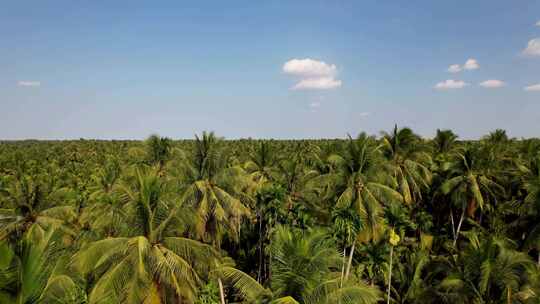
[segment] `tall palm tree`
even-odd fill
[[[472,149],[467,149],[462,153],[458,153],[450,169],[450,177],[441,185],[440,190],[444,195],[449,195],[454,204],[461,208],[461,215],[456,228],[453,215],[451,214],[453,236],[455,245],[457,241],[465,215],[473,218],[478,208],[482,210],[490,206],[485,202],[489,199],[496,200],[497,194],[504,191],[503,187],[494,181],[490,175],[484,173],[483,168],[479,165],[478,156]]]
[[[270,249],[272,253],[272,274],[271,286],[277,303],[349,303],[376,303],[380,298],[380,293],[377,289],[369,287],[359,281],[355,282],[351,280],[340,288],[339,272],[341,258],[329,235],[323,231],[319,230],[307,231],[291,230],[281,226],[276,229]]]
[[[446,154],[450,152],[454,147],[455,146],[458,135],[454,134],[452,130],[443,130],[437,129],[437,131],[436,135],[433,140],[433,144],[435,148],[435,152],[437,155],[440,154]]]
[[[171,140],[166,137],[161,137],[155,134],[149,137],[146,141],[146,153],[149,163],[158,167],[161,174],[166,161],[170,158],[171,153]]]
[[[428,189],[431,182],[432,175],[430,170],[431,158],[429,154],[425,150],[425,146],[421,139],[409,128],[404,128],[398,129],[396,124],[391,133],[383,133],[382,144],[382,148],[383,154],[389,162],[389,166],[398,188],[403,197],[403,201],[409,205],[416,202],[422,198],[422,191]]]
[[[263,184],[268,181],[275,179],[276,172],[277,158],[275,154],[270,142],[262,140],[259,145],[255,147],[254,151],[249,154],[249,160],[243,165],[247,173],[250,174],[254,181],[259,184]]]
[[[522,204],[518,200],[515,205],[516,214],[519,216],[516,221],[519,227],[526,231],[525,248],[529,250],[536,249],[537,253],[537,262],[540,268],[540,153],[538,153],[530,159],[527,165],[520,165],[518,166],[520,173],[520,182],[525,192],[525,196]]]
[[[110,158],[103,167],[98,169],[92,177],[94,184],[89,187],[90,194],[88,199],[89,204],[85,209],[80,220],[82,226],[88,226],[97,232],[99,232],[109,237],[118,235],[126,216],[123,206],[125,202],[123,198],[119,181],[121,172],[119,161],[115,158]]]
[[[520,303],[529,299],[533,299],[535,295],[531,288],[531,284],[534,279],[534,263],[526,254],[516,251],[510,242],[490,235],[482,236],[476,231],[466,232],[468,240],[468,246],[456,257],[452,257],[453,261],[449,263],[450,267],[447,277],[441,282],[439,288],[453,297],[453,303],[494,303],[491,301],[500,299],[505,303]]]
[[[386,174],[379,166],[382,160],[379,148],[376,144],[374,139],[362,132],[355,141],[350,136],[345,149],[341,155],[332,155],[330,160],[334,166],[333,171],[324,177],[329,184],[329,197],[336,197],[336,208],[341,209],[354,209],[362,224],[361,234],[354,238],[349,254],[349,259],[345,279],[349,274],[356,243],[358,237],[362,240],[378,239],[383,229],[382,212],[382,206],[390,202],[402,202],[402,196],[384,183],[389,179]]]
[[[158,169],[136,170],[135,184],[124,186],[125,195],[128,201],[126,209],[130,215],[131,231],[129,235],[103,239],[86,245],[74,256],[73,266],[84,274],[94,273],[99,276],[88,298],[92,304],[107,301],[130,303],[165,303],[172,300],[192,302],[201,281],[201,274],[206,272],[213,259],[219,255],[209,246],[181,236],[183,231],[179,229],[190,211],[178,201],[174,201],[164,182],[160,179]]]
[[[33,225],[38,225],[44,229],[51,227],[59,227],[70,234],[71,230],[65,224],[74,219],[76,215],[74,206],[69,204],[69,195],[70,191],[68,188],[59,186],[54,183],[54,179],[42,174],[37,174],[31,175],[18,171],[11,179],[7,187],[3,190],[4,204],[0,210],[0,241],[5,240],[7,237],[11,242],[19,239]]]
[[[11,245],[4,243],[0,243],[0,303],[28,304],[33,303],[76,303],[84,299],[84,293],[70,276],[61,271],[61,246],[61,234],[54,227],[44,230],[38,225],[33,224],[17,244]]]
[[[280,177],[277,181],[286,191],[285,203],[286,207],[296,217],[291,221],[293,225],[306,226],[311,218],[317,217],[322,218],[325,214],[318,198],[321,194],[317,184],[317,179],[320,174],[316,171],[305,165],[305,160],[301,155],[294,153],[290,158],[279,161],[278,166]]]
[[[195,226],[195,232],[198,238],[206,242],[212,242],[215,246],[220,247],[221,240],[224,234],[237,241],[240,231],[240,224],[242,219],[250,214],[250,210],[246,205],[251,198],[246,192],[250,185],[250,181],[247,174],[239,166],[227,167],[226,158],[219,149],[220,139],[215,136],[213,132],[209,133],[203,132],[202,137],[196,136],[195,147],[192,155],[183,161],[180,178],[183,179],[183,199],[185,204],[195,209],[198,221]]]

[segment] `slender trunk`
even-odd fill
[[[538,251],[537,254],[538,254],[537,263],[537,264],[540,269],[540,250],[536,250]]]
[[[391,246],[390,255],[390,261],[388,277],[388,281],[387,296],[387,304],[391,303],[390,302],[391,283],[392,271],[393,256],[393,252],[394,246]]]
[[[465,208],[463,208],[458,225],[456,232],[456,235],[453,244],[454,248],[456,246],[457,240],[459,236],[459,234],[461,227],[465,214]]]
[[[259,221],[259,264],[258,271],[257,280],[260,284],[262,281],[262,277],[263,259],[263,254],[262,249],[263,243],[262,236],[263,238],[262,227],[262,223],[261,216],[260,214],[258,215]]]
[[[345,275],[345,280],[346,282],[349,276],[352,263],[353,256],[355,249],[356,239],[355,239],[351,248],[349,258],[347,267]]]
[[[224,290],[222,282],[220,278],[218,278],[218,282],[219,286],[220,296],[221,304],[226,304],[225,299],[225,297]]]
[[[455,224],[453,214],[452,208],[450,208],[450,216],[452,227],[452,233],[454,241],[456,240],[455,228]]]
[[[482,225],[483,217],[483,213],[484,212],[480,211],[479,222],[480,227]]]
[[[341,272],[340,285],[341,288],[343,285],[344,274],[345,270],[346,258],[346,248],[344,245],[343,252],[343,260]]]

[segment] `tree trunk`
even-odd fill
[[[459,234],[461,227],[465,214],[465,205],[464,207],[461,214],[460,220],[458,224],[457,230],[456,231],[456,235],[453,244],[454,248],[456,246],[457,240],[459,236]]]
[[[456,232],[455,224],[453,216],[453,212],[451,207],[450,210],[450,216],[452,227],[452,233],[454,241],[456,240],[456,235],[455,230]]]
[[[351,248],[348,262],[347,269],[345,275],[345,280],[346,282],[349,276],[352,262],[353,256],[355,249],[356,239],[355,239]]]
[[[393,256],[393,252],[394,246],[391,246],[390,255],[390,261],[388,277],[388,281],[387,296],[387,304],[391,303],[390,302],[391,283],[392,271]]]
[[[263,260],[263,255],[262,248],[263,244],[262,235],[263,237],[262,228],[262,223],[261,216],[259,213],[258,217],[259,221],[259,266],[258,271],[257,280],[260,284],[262,282],[262,278]]]
[[[225,299],[225,297],[224,290],[222,282],[220,278],[218,278],[218,282],[219,286],[220,296],[221,304],[226,304]]]
[[[344,274],[345,270],[346,258],[346,248],[344,245],[343,252],[343,259],[341,273],[340,283],[340,287],[344,286],[343,285]],[[540,257],[539,260],[540,262]]]

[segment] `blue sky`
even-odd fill
[[[540,1],[527,0],[423,1],[310,1],[90,1],[4,1],[0,6],[0,139],[104,138],[143,138],[152,133],[178,138],[190,138],[203,130],[212,130],[227,138],[317,138],[342,137],[362,131],[374,134],[391,129],[394,124],[411,127],[422,136],[432,136],[438,128],[451,128],[463,138],[477,138],[496,128],[504,128],[512,137],[540,136],[540,89],[540,46]],[[450,73],[448,67],[458,64],[460,72]],[[284,64],[296,59],[290,69],[284,69]],[[487,88],[478,84],[488,80]],[[464,65],[471,58],[473,64]]]

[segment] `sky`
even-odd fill
[[[0,7],[0,139],[67,139],[76,138],[121,139],[142,139],[153,133],[174,138],[190,138],[206,129],[226,138],[338,138],[365,132],[375,134],[392,129],[394,125],[411,127],[418,134],[429,138],[439,129],[451,129],[464,139],[478,138],[497,128],[505,129],[511,137],[540,137],[540,0],[474,0],[435,1],[431,0],[301,1],[22,1],[3,1]]]

